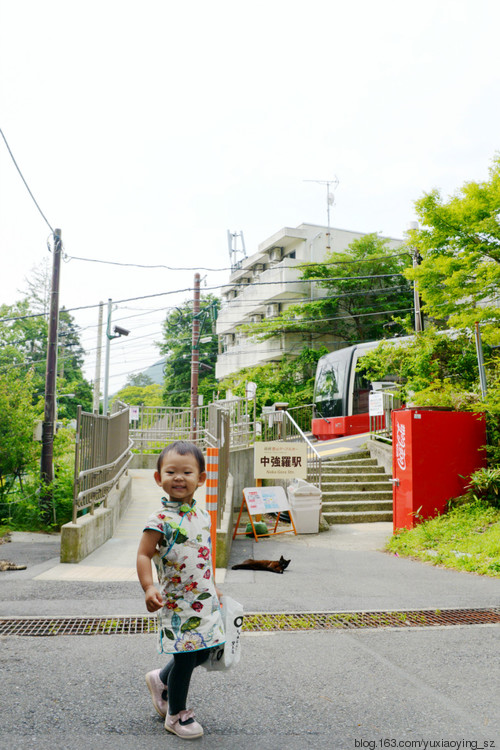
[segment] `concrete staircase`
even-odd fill
[[[380,521],[392,521],[393,514],[392,499],[392,484],[383,467],[377,465],[376,459],[372,459],[368,451],[359,451],[331,460],[322,461],[322,465],[323,517],[330,525],[344,523],[364,523]]]

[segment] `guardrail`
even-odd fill
[[[370,439],[386,442],[392,444],[392,420],[391,415],[393,410],[401,407],[402,403],[399,397],[388,391],[382,391],[383,414],[371,416],[369,420],[370,424]]]
[[[73,524],[77,521],[78,512],[89,508],[92,515],[96,505],[101,503],[106,507],[108,493],[118,481],[127,468],[132,458],[132,442],[129,438],[129,407],[121,408],[111,415],[83,412],[82,407],[78,405],[75,445],[75,465],[73,507]]]
[[[255,401],[249,399],[220,400],[207,406],[197,407],[195,414],[195,429],[193,429],[193,413],[191,408],[179,407],[154,407],[138,406],[136,412],[137,418],[131,420],[130,435],[136,449],[142,452],[158,452],[169,443],[178,440],[186,440],[194,442],[203,449],[208,445],[212,445],[213,429],[210,423],[212,406],[227,412],[230,426],[229,437],[231,448],[244,447],[253,443],[255,434]]]

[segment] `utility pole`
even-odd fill
[[[102,352],[103,313],[103,302],[101,301],[99,305],[97,340],[97,347],[96,364],[94,381],[93,392],[93,411],[99,413],[100,393],[101,364]]]
[[[416,279],[413,284],[414,302],[414,322],[415,332],[419,332],[423,331],[422,320],[420,298],[418,291],[418,287]],[[417,268],[422,259],[418,251],[418,247],[414,247],[412,255],[413,268]],[[409,228],[412,230],[418,230],[419,227],[418,222],[411,222]]]
[[[61,230],[56,228],[54,234],[53,264],[49,320],[49,327],[45,383],[45,399],[44,420],[42,426],[41,475],[42,487],[40,497],[40,504],[41,516],[45,522],[51,522],[51,506],[54,492],[50,486],[54,479],[53,460],[53,448],[56,401],[57,352],[59,313],[59,291],[61,252],[62,247],[61,236]]]
[[[110,343],[113,337],[111,333],[112,298],[108,298],[107,318],[106,339],[106,349],[105,368],[104,381],[103,404],[103,414],[106,416],[108,408],[109,373],[110,359]]]
[[[191,439],[196,442],[197,434],[198,393],[199,355],[199,340],[200,336],[199,332],[200,324],[199,318],[200,306],[200,274],[196,273],[194,277],[193,317],[192,334],[191,376]]]

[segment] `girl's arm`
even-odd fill
[[[137,571],[138,577],[145,594],[145,599],[147,610],[153,612],[158,610],[163,607],[163,600],[161,595],[153,583],[152,568],[151,562],[156,550],[157,545],[162,536],[161,532],[152,530],[145,530],[140,541],[137,556]]]

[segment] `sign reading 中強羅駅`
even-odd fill
[[[307,446],[299,443],[274,441],[272,442],[258,442],[254,444],[254,478],[259,479],[276,479],[307,478]]]

